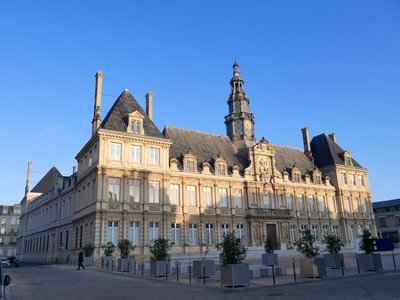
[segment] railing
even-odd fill
[[[292,217],[292,211],[288,209],[272,209],[258,208],[254,208],[252,209],[248,209],[247,212],[247,218],[259,217],[270,218],[288,218]]]

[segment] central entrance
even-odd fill
[[[274,249],[279,250],[278,243],[277,235],[276,224],[266,224],[266,230],[267,236],[271,237],[272,242]]]

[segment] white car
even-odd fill
[[[9,259],[5,257],[6,258],[3,258],[1,259],[1,263],[3,268],[9,267],[10,265]]]

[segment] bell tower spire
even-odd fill
[[[239,66],[235,60],[233,67],[233,76],[230,82],[231,88],[231,92],[227,102],[229,107],[229,114],[225,118],[227,134],[233,142],[237,142],[241,141],[248,142],[255,142],[254,124],[255,124],[253,113],[250,112],[249,107],[249,99],[246,94],[244,88],[244,80],[240,75]]]

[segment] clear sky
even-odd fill
[[[257,138],[267,137],[269,143],[303,148],[300,128],[308,125],[311,136],[335,131],[339,146],[349,151],[360,164],[369,170],[369,179],[374,201],[400,198],[400,161],[398,156],[400,147],[400,1],[348,1],[280,1],[77,1],[30,1],[2,0],[0,4],[0,87],[2,143],[0,159],[0,204],[18,203],[23,198],[28,160],[33,162],[31,189],[51,167],[56,166],[64,176],[71,174],[75,156],[91,136],[95,80],[94,75],[100,69],[104,74],[102,109],[103,118],[117,97],[126,87],[144,107],[145,93],[151,90],[154,94],[154,120],[160,131],[167,125],[220,134],[225,134],[224,116],[228,114],[227,102],[233,61],[236,55],[256,122],[255,129]]]

